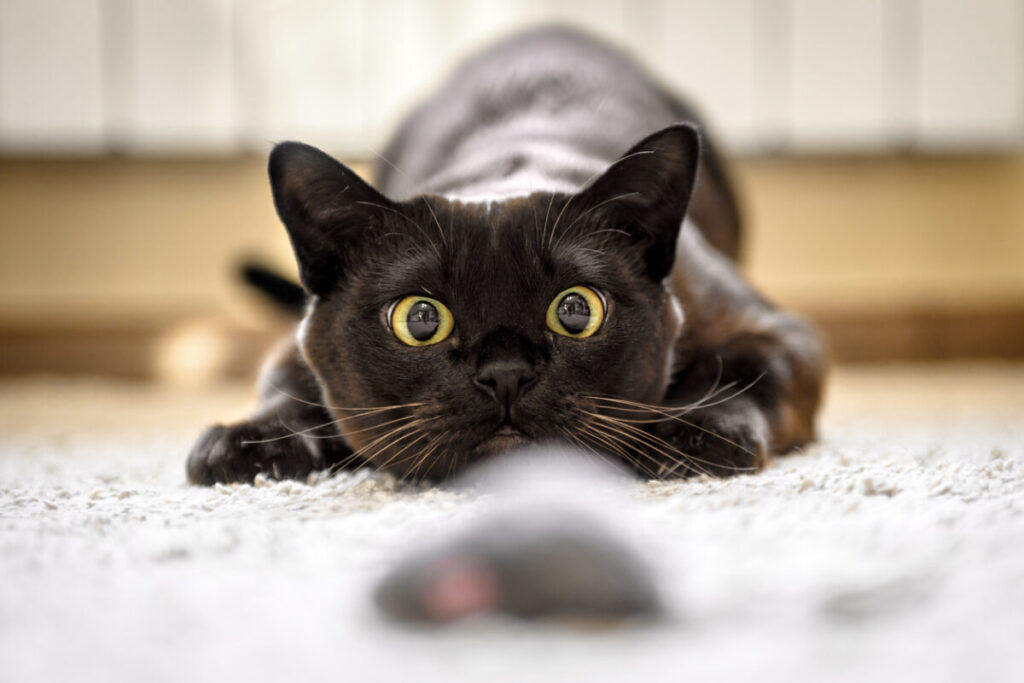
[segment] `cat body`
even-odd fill
[[[534,442],[567,441],[654,478],[703,474],[724,475],[759,469],[769,455],[811,441],[824,372],[817,334],[805,322],[775,309],[746,283],[736,268],[741,222],[728,179],[709,138],[696,127],[696,116],[620,54],[570,31],[547,29],[512,38],[464,64],[434,96],[408,117],[386,150],[376,174],[378,191],[326,154],[299,143],[281,143],[271,154],[269,169],[277,210],[289,233],[309,302],[294,342],[282,348],[261,379],[263,405],[247,421],[207,429],[189,455],[188,478],[195,483],[251,480],[259,471],[275,477],[300,477],[327,467],[368,465],[403,477],[441,479],[501,451]]]

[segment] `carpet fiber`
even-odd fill
[[[482,501],[452,491],[404,486],[368,473],[345,474],[310,484],[290,482],[195,489],[184,484],[184,455],[203,424],[243,414],[249,391],[238,386],[199,391],[48,378],[0,382],[0,681],[313,681],[688,680],[781,680],[1024,681],[1024,365],[959,365],[847,369],[835,375],[818,445],[774,463],[763,473],[729,479],[636,484],[627,522],[653,559],[671,611],[661,623],[597,626],[476,619],[436,629],[397,626],[377,615],[368,597],[373,582],[405,548],[478,514]]]

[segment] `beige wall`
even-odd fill
[[[245,251],[283,253],[288,244],[275,219],[261,161],[253,159],[228,160],[88,160],[0,161],[0,218],[4,245],[0,253],[0,315],[5,323],[46,323],[56,317],[69,317],[74,321],[121,322],[139,318],[156,321],[185,314],[227,311],[238,292],[229,277],[231,264]]]
[[[955,159],[876,159],[751,161],[738,166],[754,224],[748,262],[754,279],[782,301],[813,312],[870,314],[918,310],[962,310],[1024,306],[1024,155],[999,158]]]
[[[193,315],[230,316],[240,322],[258,320],[244,296],[231,277],[231,266],[244,253],[264,254],[290,269],[290,251],[272,208],[262,158],[224,160],[0,160],[0,325],[14,327],[156,323]],[[753,160],[735,164],[752,225],[746,256],[753,277],[772,298],[809,313],[898,313],[902,311],[995,309],[1024,304],[1024,156],[970,159],[839,159]]]

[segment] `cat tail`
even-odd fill
[[[301,317],[304,313],[308,296],[304,289],[295,281],[259,263],[252,261],[244,261],[239,268],[239,274],[243,281],[256,290],[281,310],[297,317]]]

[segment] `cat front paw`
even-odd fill
[[[213,425],[201,434],[188,456],[186,468],[189,483],[201,485],[212,485],[216,483],[251,483],[259,472],[275,479],[292,478],[303,478],[312,472],[325,466],[317,448],[299,435],[286,430],[283,426],[254,422],[244,422],[233,425]]]
[[[764,467],[768,455],[767,440],[768,434],[766,421],[759,411],[744,411],[740,413],[730,412],[714,412],[690,414],[678,421],[663,424],[659,436],[675,450],[675,461],[663,466],[660,475],[665,478],[692,476],[704,474],[719,477],[725,477],[758,471]]]

